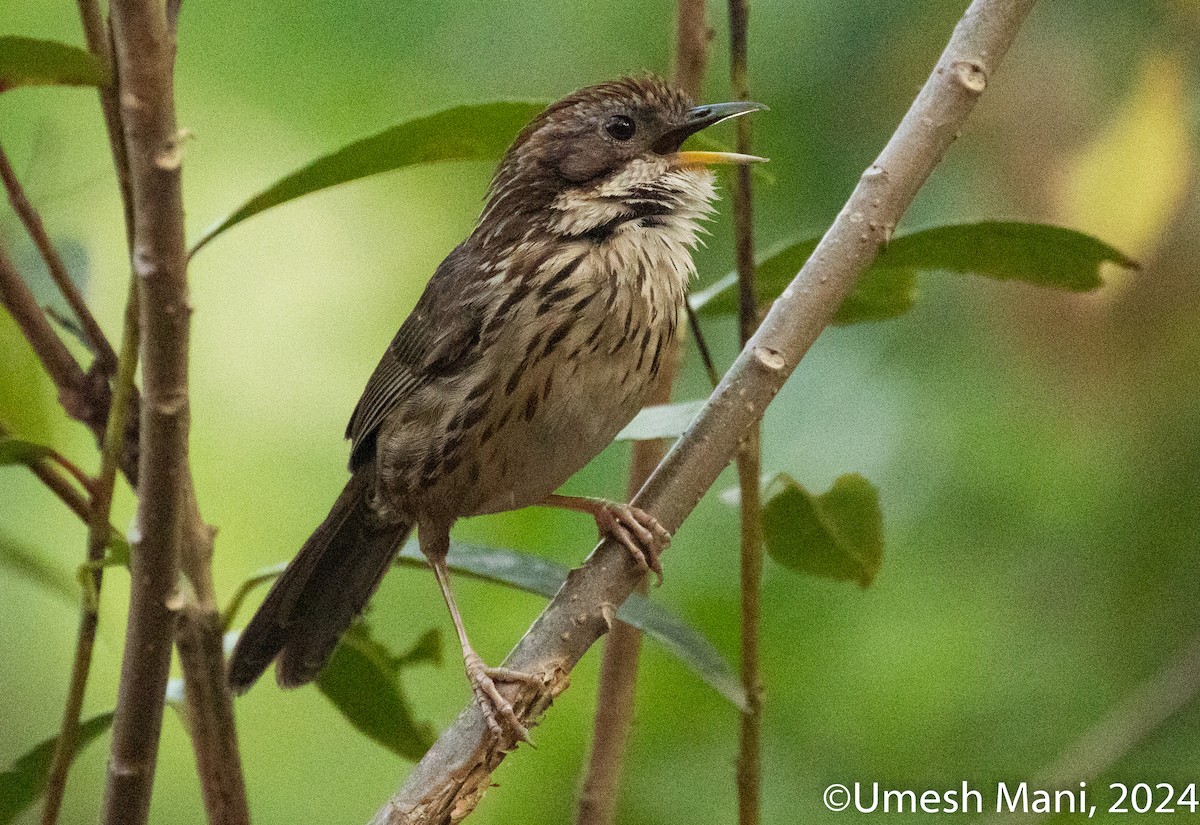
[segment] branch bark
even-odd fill
[[[144,398],[140,410],[139,494],[135,549],[131,562],[131,599],[102,818],[107,825],[146,823],[148,816],[179,597],[177,590],[186,505],[189,405],[187,392],[189,321],[179,148],[173,98],[174,39],[161,4],[152,0],[114,0],[110,7],[116,60],[121,70],[119,95],[134,222],[133,269],[138,282]]]
[[[846,205],[798,275],[778,299],[687,433],[677,442],[634,501],[675,532],[732,457],[782,385],[893,232],[895,226],[952,142],[1016,35],[1035,0],[973,0],[933,72],[879,157],[864,173]],[[610,628],[614,609],[635,589],[639,576],[627,553],[614,542],[603,542],[568,580],[508,657],[504,666],[542,676],[542,687],[515,685],[502,688],[526,724],[532,725],[569,681],[569,671],[598,638]],[[474,703],[459,715],[374,818],[372,823],[446,823],[459,821],[470,813],[490,784],[490,775],[506,755],[501,744],[493,741]]]

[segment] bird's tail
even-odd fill
[[[371,469],[365,468],[353,475],[322,524],[318,527],[276,582],[237,642],[229,664],[229,684],[236,693],[245,692],[277,657],[276,679],[283,688],[299,686],[313,680],[329,658],[343,633],[364,607],[385,574],[397,550],[413,527],[410,522],[384,523],[368,504],[368,492],[373,482]]]

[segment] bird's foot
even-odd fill
[[[512,705],[497,689],[496,682],[516,682],[541,686],[541,680],[534,675],[505,668],[488,667],[474,651],[469,649],[463,654],[467,676],[487,724],[493,735],[499,739],[503,738],[505,726],[515,739],[531,744],[528,731],[516,713]]]
[[[595,502],[596,506],[593,512],[601,536],[611,536],[624,546],[643,570],[654,573],[660,586],[663,581],[663,572],[660,560],[661,554],[671,542],[671,535],[652,515],[637,507],[627,504],[600,499]]]

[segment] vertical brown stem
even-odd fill
[[[701,96],[708,58],[708,46],[712,33],[707,24],[705,0],[677,0],[677,34],[675,54],[674,82],[692,98],[698,100]]]
[[[759,670],[759,635],[762,568],[762,510],[760,496],[761,457],[761,426],[757,422],[750,429],[739,450],[737,460],[741,504],[740,511],[741,676],[748,706],[741,716],[736,778],[740,825],[756,825],[759,821],[761,785],[761,680]],[[757,300],[754,279],[754,262],[752,192],[750,169],[744,165],[736,168],[733,198],[733,221],[739,289],[739,332],[742,346],[752,337],[758,326]],[[749,99],[748,68],[748,0],[729,0],[731,80],[734,98],[744,100]],[[737,120],[737,152],[750,154],[750,122],[747,117]]]
[[[161,3],[154,0],[114,0],[111,7],[115,61],[121,73],[119,94],[133,212],[134,238],[132,262],[139,285],[140,358],[143,374],[137,539],[131,563],[131,598],[110,755],[102,821],[108,825],[142,825],[148,818],[177,609],[180,547],[185,522],[189,411],[187,384],[190,304],[188,300],[179,149],[173,97],[174,38]]]
[[[610,825],[614,822],[629,733],[631,729],[642,638],[639,630],[618,620],[606,638],[601,664],[591,750],[580,790],[576,819],[577,825]],[[704,0],[679,0],[674,82],[694,98],[699,96],[706,67],[709,32]],[[635,442],[627,495],[634,497],[666,453],[667,443],[661,440]],[[678,348],[662,367],[658,391],[648,404],[668,403],[682,352]],[[635,590],[646,593],[647,579],[644,575]]]

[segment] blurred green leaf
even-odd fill
[[[849,474],[839,477],[828,492],[815,496],[787,474],[778,474],[765,485],[763,514],[764,542],[770,556],[784,566],[794,570],[844,581],[856,581],[863,587],[869,586],[880,569],[883,556],[882,516],[875,487],[861,475]]]
[[[840,325],[893,318],[911,309],[915,296],[915,273],[919,271],[947,271],[1079,291],[1093,290],[1101,284],[1099,273],[1102,263],[1113,263],[1123,267],[1137,267],[1136,262],[1094,237],[1061,227],[1015,222],[987,222],[930,228],[896,238],[878,256],[840,308],[832,323]],[[781,294],[815,249],[819,239],[808,239],[782,248],[762,261],[755,270],[760,300],[767,305]],[[737,312],[736,275],[729,274],[692,298],[693,309],[706,314],[728,314]]]
[[[640,629],[675,655],[721,695],[740,708],[746,708],[745,694],[736,675],[721,655],[708,640],[662,606],[638,594],[632,594],[617,612],[618,618]],[[566,567],[542,558],[510,550],[477,546],[455,542],[446,560],[452,572],[512,587],[551,599],[565,582],[568,571]],[[227,623],[234,620],[238,608],[251,590],[279,575],[287,566],[281,563],[259,570],[238,589],[235,604],[232,600],[224,613]],[[428,564],[415,542],[409,541],[396,557],[398,565],[428,569]],[[407,656],[412,656],[422,647],[419,643]]]
[[[748,711],[749,707],[744,689],[737,674],[733,672],[724,658],[703,635],[681,619],[641,594],[632,593],[618,611],[616,617],[640,630],[657,641],[685,665],[691,669],[722,696],[743,711]]]
[[[15,465],[23,465],[28,466],[37,460],[43,458],[54,458],[54,452],[48,447],[31,442],[13,438],[0,434],[0,466]]]
[[[708,640],[661,605],[635,593],[630,596],[617,612],[617,618],[638,628],[675,655],[721,695],[740,708],[746,708],[746,697],[737,677],[721,655]],[[506,549],[488,548],[454,543],[446,560],[453,571],[496,583],[504,584],[549,598],[553,597],[565,581],[569,569],[548,560]],[[398,563],[427,568],[427,562],[415,544],[410,542],[403,549],[398,558]]]
[[[42,742],[16,760],[10,770],[0,774],[0,825],[7,825],[12,822],[41,796],[45,789],[59,737],[57,735]],[[75,755],[109,728],[114,714],[110,712],[96,716],[80,725],[79,734]]]
[[[192,255],[224,231],[258,213],[308,194],[340,184],[413,165],[450,161],[479,160],[497,160],[524,126],[546,106],[544,102],[500,101],[459,106],[404,122],[317,159],[284,177],[249,200],[203,233],[191,251]]]
[[[401,668],[416,662],[427,660],[427,656],[393,655],[384,645],[373,638],[368,623],[360,620],[346,632],[316,682],[318,688],[356,729],[400,756],[414,761],[419,759],[434,741],[434,731],[431,725],[415,721],[399,677]],[[427,633],[414,649],[420,649],[430,637]]]
[[[443,661],[442,650],[441,633],[437,628],[432,628],[420,637],[410,650],[396,658],[395,664],[402,667],[423,663],[434,665],[441,665]]]
[[[78,603],[78,591],[71,579],[60,567],[31,548],[23,545],[7,532],[0,531],[0,565],[38,584],[73,605]]]
[[[651,406],[642,409],[629,424],[618,433],[615,440],[647,440],[665,438],[677,438],[682,434],[707,403],[704,399],[684,402]]]
[[[16,36],[2,36],[0,40],[0,92],[23,86],[48,85],[105,86],[108,81],[97,60],[87,51],[61,43]]]

